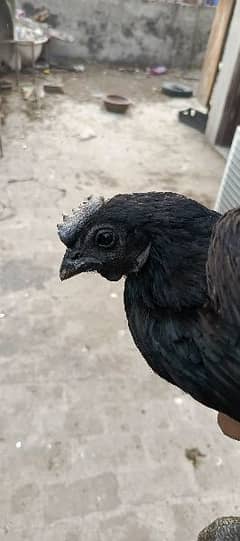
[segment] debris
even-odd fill
[[[104,97],[104,93],[98,92],[95,93],[94,94],[93,92],[92,97],[96,99],[101,99],[101,101]]]
[[[118,295],[116,293],[112,292],[110,295],[111,298],[114,299],[118,298]]]
[[[0,313],[0,319],[4,319],[6,316],[6,314],[4,313]]]
[[[25,17],[26,15],[25,11],[21,9],[16,9],[16,18],[19,19],[21,17]]]
[[[90,128],[84,128],[82,132],[77,134],[77,137],[82,141],[87,141],[97,137],[96,133]]]
[[[16,444],[16,448],[19,449],[22,447],[22,442],[21,441],[17,441]]]
[[[82,347],[81,350],[82,353],[86,353],[89,352],[90,349],[88,345],[86,345]]]
[[[35,69],[44,71],[45,70],[50,69],[50,67],[48,63],[43,61],[38,61],[40,62],[35,63]]]
[[[184,73],[183,78],[188,81],[195,81],[199,82],[199,76],[195,75],[197,76],[190,75],[192,74],[188,75]]]
[[[43,70],[44,75],[50,75],[51,72],[49,67],[45,68]]]
[[[37,84],[35,87],[34,92],[35,90],[36,101],[43,100],[45,96],[44,85],[42,84]]]
[[[33,17],[33,19],[37,22],[43,23],[44,22],[49,18],[49,10],[45,8],[46,9],[42,9],[39,11],[37,11]]]
[[[198,468],[198,467],[201,462],[201,458],[203,458],[207,456],[201,452],[198,448],[191,448],[189,449],[185,449],[185,455],[187,459],[191,462],[192,462],[194,468]]]
[[[44,38],[48,39],[48,31],[33,20],[24,16],[16,17],[16,27],[15,32],[16,32],[15,36],[17,41],[32,42],[38,41]]]
[[[32,98],[33,94],[34,88],[33,84],[29,83],[21,87],[21,90],[24,100],[26,100],[26,101]]]
[[[72,67],[72,71],[76,72],[77,73],[84,73],[85,71],[85,66],[82,64],[78,65],[73,65]]]
[[[46,82],[48,83],[44,83],[44,90],[47,92],[45,93],[54,94],[64,94],[64,88],[62,83],[56,83]]]
[[[152,67],[147,69],[147,74],[150,75],[158,76],[163,75],[168,71],[166,67],[161,65],[159,66]]]
[[[7,91],[12,90],[13,86],[12,82],[8,80],[4,79],[1,79],[0,82],[0,91]]]
[[[118,70],[120,72],[135,73],[139,73],[141,69],[129,66],[122,66],[124,67],[119,67]]]
[[[34,85],[30,83],[27,84],[22,86],[21,87],[21,91],[23,95],[23,97],[25,101],[38,102],[44,98],[45,96],[44,88],[42,84]]]
[[[192,97],[193,93],[192,89],[189,87],[179,83],[169,82],[167,82],[162,85],[162,92],[166,95],[173,97],[184,98],[188,98]]]

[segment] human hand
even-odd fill
[[[238,440],[240,441],[240,422],[234,420],[226,415],[222,413],[219,413],[218,416],[217,421],[220,428],[224,435],[225,435],[233,439]]]

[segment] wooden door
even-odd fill
[[[225,43],[235,4],[235,0],[220,0],[217,7],[211,30],[203,65],[197,97],[201,104],[207,107],[209,103],[216,78],[219,64],[221,58]]]

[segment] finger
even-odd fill
[[[222,413],[219,413],[217,418],[218,424],[223,434],[233,439],[240,441],[240,422],[234,420]]]

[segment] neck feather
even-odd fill
[[[148,260],[139,273],[128,275],[126,283],[129,291],[130,287],[133,302],[140,301],[147,309],[154,310],[163,308],[178,311],[187,308],[201,307],[205,303],[207,299],[206,266],[210,236],[200,236],[195,242],[189,234],[184,236],[184,232],[179,232],[179,239],[175,234],[174,241],[161,237],[153,237],[151,249]]]

